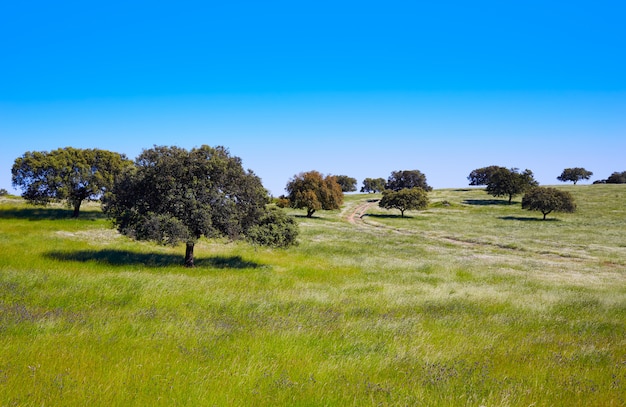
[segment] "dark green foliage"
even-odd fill
[[[335,177],[336,181],[340,186],[342,190],[342,192],[353,192],[357,190],[357,180],[354,178],[350,177],[346,175],[336,175]]]
[[[232,240],[246,236],[252,227],[257,225],[266,212],[265,204],[269,202],[268,193],[263,187],[259,178],[251,170],[243,171],[240,158],[230,156],[226,148],[204,146],[188,151],[178,147],[155,147],[144,152],[136,159],[135,167],[125,173],[105,200],[104,210],[114,221],[119,231],[124,234],[140,240],[152,240],[164,244],[187,243],[185,262],[186,266],[193,266],[193,246],[201,236],[212,237],[226,236]]]
[[[330,210],[339,209],[343,202],[343,193],[340,186],[336,181],[335,177],[330,175],[325,177],[320,173],[316,171],[309,171],[294,176],[288,183],[286,187],[291,207],[297,209],[307,209],[307,217],[311,217],[316,210]]]
[[[386,182],[384,178],[366,178],[363,182],[363,186],[359,192],[371,193],[382,192],[385,188]]]
[[[626,182],[626,171],[622,172],[615,172],[610,175],[606,181],[606,183],[613,184],[625,184]]]
[[[100,199],[113,185],[124,169],[132,165],[131,161],[121,154],[104,150],[94,149],[77,149],[69,147],[48,152],[26,152],[23,156],[16,159],[12,169],[12,184],[23,189],[23,197],[31,204],[46,205],[50,202],[64,200],[74,209],[73,217],[78,217],[81,203],[88,199]]]
[[[417,210],[422,209],[428,206],[429,200],[426,191],[419,187],[414,187],[412,188],[405,188],[398,191],[388,190],[383,191],[383,196],[379,203],[379,207],[386,209],[397,209],[401,211],[401,217],[404,217],[404,212],[407,210]]]
[[[569,192],[559,190],[555,188],[545,187],[534,187],[527,192],[522,199],[522,209],[539,211],[543,214],[543,218],[545,221],[547,215],[553,211],[573,213],[576,209],[576,205],[572,196]]]
[[[569,168],[564,169],[561,175],[557,177],[557,180],[564,182],[572,181],[575,186],[577,182],[581,180],[588,180],[593,174],[593,172],[587,170],[579,167]]]
[[[503,167],[499,167],[490,174],[486,190],[489,194],[495,197],[508,196],[508,203],[510,204],[513,196],[520,194],[529,189],[538,185],[538,182],[534,180],[533,172],[527,169],[523,172],[521,172],[515,168],[509,170]]]
[[[426,177],[423,173],[418,170],[403,170],[399,171],[393,171],[388,179],[385,189],[396,191],[407,188],[412,188],[417,187],[421,188],[425,191],[431,191],[432,187],[427,184]]]
[[[8,195],[8,191],[7,190],[3,188],[4,189],[0,189],[0,196],[4,196]]]
[[[260,218],[258,223],[250,228],[247,235],[248,239],[251,243],[266,246],[285,248],[295,244],[299,231],[297,223],[283,212],[276,208],[270,208]]]
[[[496,172],[500,170],[505,170],[507,168],[493,165],[491,166],[485,167],[473,170],[467,178],[470,182],[469,185],[475,186],[484,185],[488,185],[491,179],[491,176]]]

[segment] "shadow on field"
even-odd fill
[[[548,218],[544,220],[542,218],[538,217],[528,217],[508,216],[503,216],[498,218],[504,220],[526,221],[550,222],[557,222],[561,220],[554,218]]]
[[[64,252],[58,251],[49,252],[45,256],[52,259],[62,261],[87,262],[94,262],[106,264],[113,266],[144,265],[151,267],[160,267],[183,266],[184,255],[178,255],[159,253],[140,253],[123,250],[104,250],[92,251],[85,250],[81,251]],[[260,264],[244,260],[239,256],[218,256],[207,258],[194,258],[195,267],[206,267],[224,269],[240,269],[257,268],[261,266]]]
[[[486,199],[467,199],[463,201],[464,204],[481,206],[494,205],[505,205],[507,206],[516,204],[517,202],[513,201],[509,205],[508,200]]]
[[[48,220],[62,220],[72,219],[73,210],[69,209],[40,207],[33,207],[31,208],[9,209],[4,209],[0,210],[0,219],[26,219],[31,221]],[[102,212],[98,211],[89,210],[87,211],[81,211],[79,214],[78,220],[89,220],[106,219],[106,216]]]
[[[402,218],[401,214],[397,213],[399,214],[364,214],[363,217],[369,217],[383,219],[393,219]],[[406,219],[412,219],[413,217],[414,216],[407,215],[405,214],[403,218]]]
[[[307,217],[306,214],[297,214],[293,215],[295,218],[299,218],[304,220],[321,221],[325,221],[326,219],[322,216],[316,216],[315,214],[310,217]]]

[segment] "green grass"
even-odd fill
[[[375,195],[348,195],[343,210],[317,213],[313,219],[303,218],[303,211],[292,212],[301,225],[300,246],[287,250],[271,250],[238,243],[203,240],[196,247],[197,269],[181,268],[185,247],[168,248],[129,240],[113,230],[96,205],[88,205],[78,219],[70,219],[71,212],[62,208],[37,208],[6,198],[0,202],[0,406],[252,405],[353,406],[381,405],[504,406],[626,406],[626,187],[619,185],[561,186],[573,194],[580,210],[573,214],[552,214],[542,223],[541,214],[521,210],[518,199],[511,207],[477,189],[432,191],[430,208],[405,216],[373,206],[355,225],[345,219],[354,207]]]

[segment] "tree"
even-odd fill
[[[622,172],[614,172],[610,175],[606,181],[606,183],[613,184],[625,184],[626,182],[626,171]]]
[[[16,159],[12,169],[12,185],[22,188],[23,192],[22,196],[31,204],[46,205],[51,202],[65,200],[69,206],[73,208],[73,217],[78,217],[82,202],[88,199],[100,199],[113,185],[124,169],[132,165],[132,161],[128,160],[125,155],[100,149],[79,149],[68,147],[48,152],[26,152],[23,156]]]
[[[383,191],[383,196],[379,203],[379,207],[387,209],[398,209],[401,213],[401,217],[404,217],[404,212],[407,210],[418,210],[427,207],[429,201],[428,198],[427,193],[423,188],[417,187],[405,188],[398,191],[388,190]]]
[[[295,175],[287,184],[286,189],[291,207],[297,209],[306,209],[308,218],[312,217],[313,213],[317,210],[330,210],[339,209],[343,202],[343,193],[334,176],[329,175],[325,177],[320,173],[316,171],[310,171]]]
[[[240,158],[231,156],[226,148],[220,146],[213,148],[205,145],[188,151],[178,147],[156,146],[141,153],[135,161],[135,166],[126,172],[115,185],[112,191],[105,196],[103,208],[106,214],[111,217],[120,232],[138,240],[150,240],[165,244],[174,245],[184,241],[186,248],[184,264],[188,267],[194,267],[194,245],[202,237],[226,237],[233,240],[245,237],[257,226],[263,229],[273,220],[267,213],[266,205],[269,201],[269,196],[260,179],[252,171],[243,169]],[[259,241],[259,230],[252,233],[252,241]],[[290,236],[281,244],[295,242]],[[294,234],[289,230],[289,236]]]
[[[511,204],[513,196],[520,194],[532,187],[537,186],[538,182],[534,180],[533,172],[527,169],[523,172],[520,172],[517,168],[508,169],[501,167],[493,172],[490,176],[486,189],[487,193],[495,197],[508,196],[508,203]]]
[[[540,211],[543,215],[543,220],[545,220],[547,215],[553,211],[573,213],[576,209],[576,205],[572,196],[569,192],[559,190],[555,188],[545,187],[534,187],[527,192],[522,199],[522,207],[523,209]]]
[[[0,188],[0,196],[4,196],[8,195],[8,191],[6,189],[2,188],[1,190]]]
[[[575,186],[579,180],[588,180],[594,173],[583,168],[577,167],[575,168],[568,168],[564,169],[560,176],[557,177],[557,180],[564,182],[572,181]]]
[[[366,178],[363,182],[363,186],[360,191],[361,192],[371,193],[382,192],[385,188],[385,184],[386,182],[384,178]]]
[[[500,170],[507,169],[504,167],[492,165],[492,166],[485,167],[473,170],[467,178],[470,182],[469,185],[474,186],[484,185],[488,185],[491,179],[491,176],[496,172]]]
[[[426,176],[418,170],[403,170],[399,171],[393,171],[388,179],[385,189],[396,191],[406,188],[410,188],[419,187],[426,191],[430,191],[433,189],[426,183]]]
[[[354,178],[350,177],[346,175],[337,175],[336,177],[335,175],[336,181],[340,186],[342,190],[342,192],[353,192],[357,190],[356,186],[358,181]]]

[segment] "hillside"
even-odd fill
[[[318,212],[309,220],[302,211],[289,212],[301,225],[300,245],[289,250],[274,250],[223,241],[202,240],[196,247],[196,269],[182,268],[184,249],[135,242],[117,234],[94,203],[83,210],[79,219],[69,219],[71,211],[63,207],[35,208],[13,199],[0,200],[0,405],[128,406],[159,405],[352,406],[385,405],[499,406],[503,405],[624,406],[626,401],[626,190],[622,185],[558,186],[574,194],[579,210],[573,214],[550,214],[544,222],[540,213],[521,210],[518,196],[510,206],[478,189],[434,190],[428,210],[406,212],[380,210],[374,201],[380,195],[350,194],[340,211]]]

